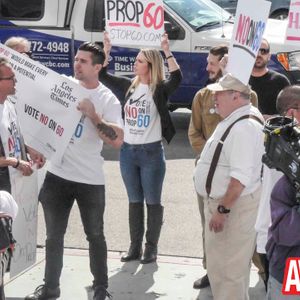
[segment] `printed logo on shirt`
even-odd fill
[[[19,157],[19,156],[21,152],[21,145],[20,136],[16,123],[13,121],[11,121],[7,129],[8,129],[9,134],[8,139],[8,150],[9,154],[7,154],[11,157]]]
[[[79,122],[71,139],[70,142],[72,144],[74,143],[74,139],[76,138],[80,138],[83,132],[85,116],[83,114]]]
[[[131,127],[130,132],[132,134],[141,134],[145,131],[143,130],[148,127],[150,123],[150,101],[147,101],[146,94],[142,94],[142,95],[135,99],[131,98],[127,103],[127,105],[125,105],[125,120],[127,124],[127,125]]]
[[[300,257],[291,257],[286,260],[286,262],[284,274],[284,278],[282,288],[282,294],[285,295],[300,295]]]

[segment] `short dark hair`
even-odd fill
[[[295,109],[300,108],[300,85],[291,85],[293,86],[288,86],[283,89],[278,95],[276,102],[276,106],[277,110],[281,115],[285,115],[287,111],[291,108]]]
[[[226,54],[228,54],[228,50],[229,50],[228,46],[224,45],[218,45],[220,46],[216,46],[210,49],[209,53],[215,56],[218,56],[220,61],[224,56]]]
[[[105,54],[102,48],[102,47],[97,44],[90,42],[85,42],[79,46],[78,50],[84,51],[91,52],[92,56],[92,61],[93,65],[98,64],[104,65],[103,64],[105,60]]]

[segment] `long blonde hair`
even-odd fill
[[[159,51],[154,49],[141,49],[140,52],[141,53],[145,56],[146,61],[148,62],[150,75],[150,88],[152,92],[153,94],[155,90],[155,89],[159,83],[163,81],[165,78],[163,60],[161,55]],[[126,94],[127,96],[131,90],[136,88],[140,83],[141,81],[139,76],[136,76],[133,80]]]

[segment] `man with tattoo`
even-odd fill
[[[103,141],[115,147],[120,147],[123,142],[123,135],[120,103],[111,91],[98,81],[98,74],[105,59],[105,55],[102,49],[94,44],[86,42],[80,46],[76,55],[74,64],[75,78],[80,85],[90,90],[90,97],[81,101],[78,105],[78,109],[82,112],[82,117],[69,144],[60,164],[51,163],[48,167],[48,171],[39,195],[39,199],[43,207],[45,218],[47,239],[46,240],[46,262],[44,278],[44,284],[38,287],[33,293],[24,298],[28,300],[47,299],[57,299],[60,295],[59,281],[63,265],[64,235],[66,231],[69,215],[73,204],[76,199],[79,208],[83,226],[89,244],[90,268],[93,278],[94,300],[104,300],[109,294],[106,290],[108,286],[107,263],[107,249],[103,229],[103,218],[105,203],[105,193],[103,167],[103,158],[101,154]]]

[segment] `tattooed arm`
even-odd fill
[[[83,99],[78,105],[78,110],[80,110],[86,117],[90,118],[90,119],[97,129],[99,137],[105,142],[115,148],[119,148],[122,145],[123,141],[123,129],[116,124],[110,123],[104,120],[96,113],[95,108],[92,102],[88,99]]]

